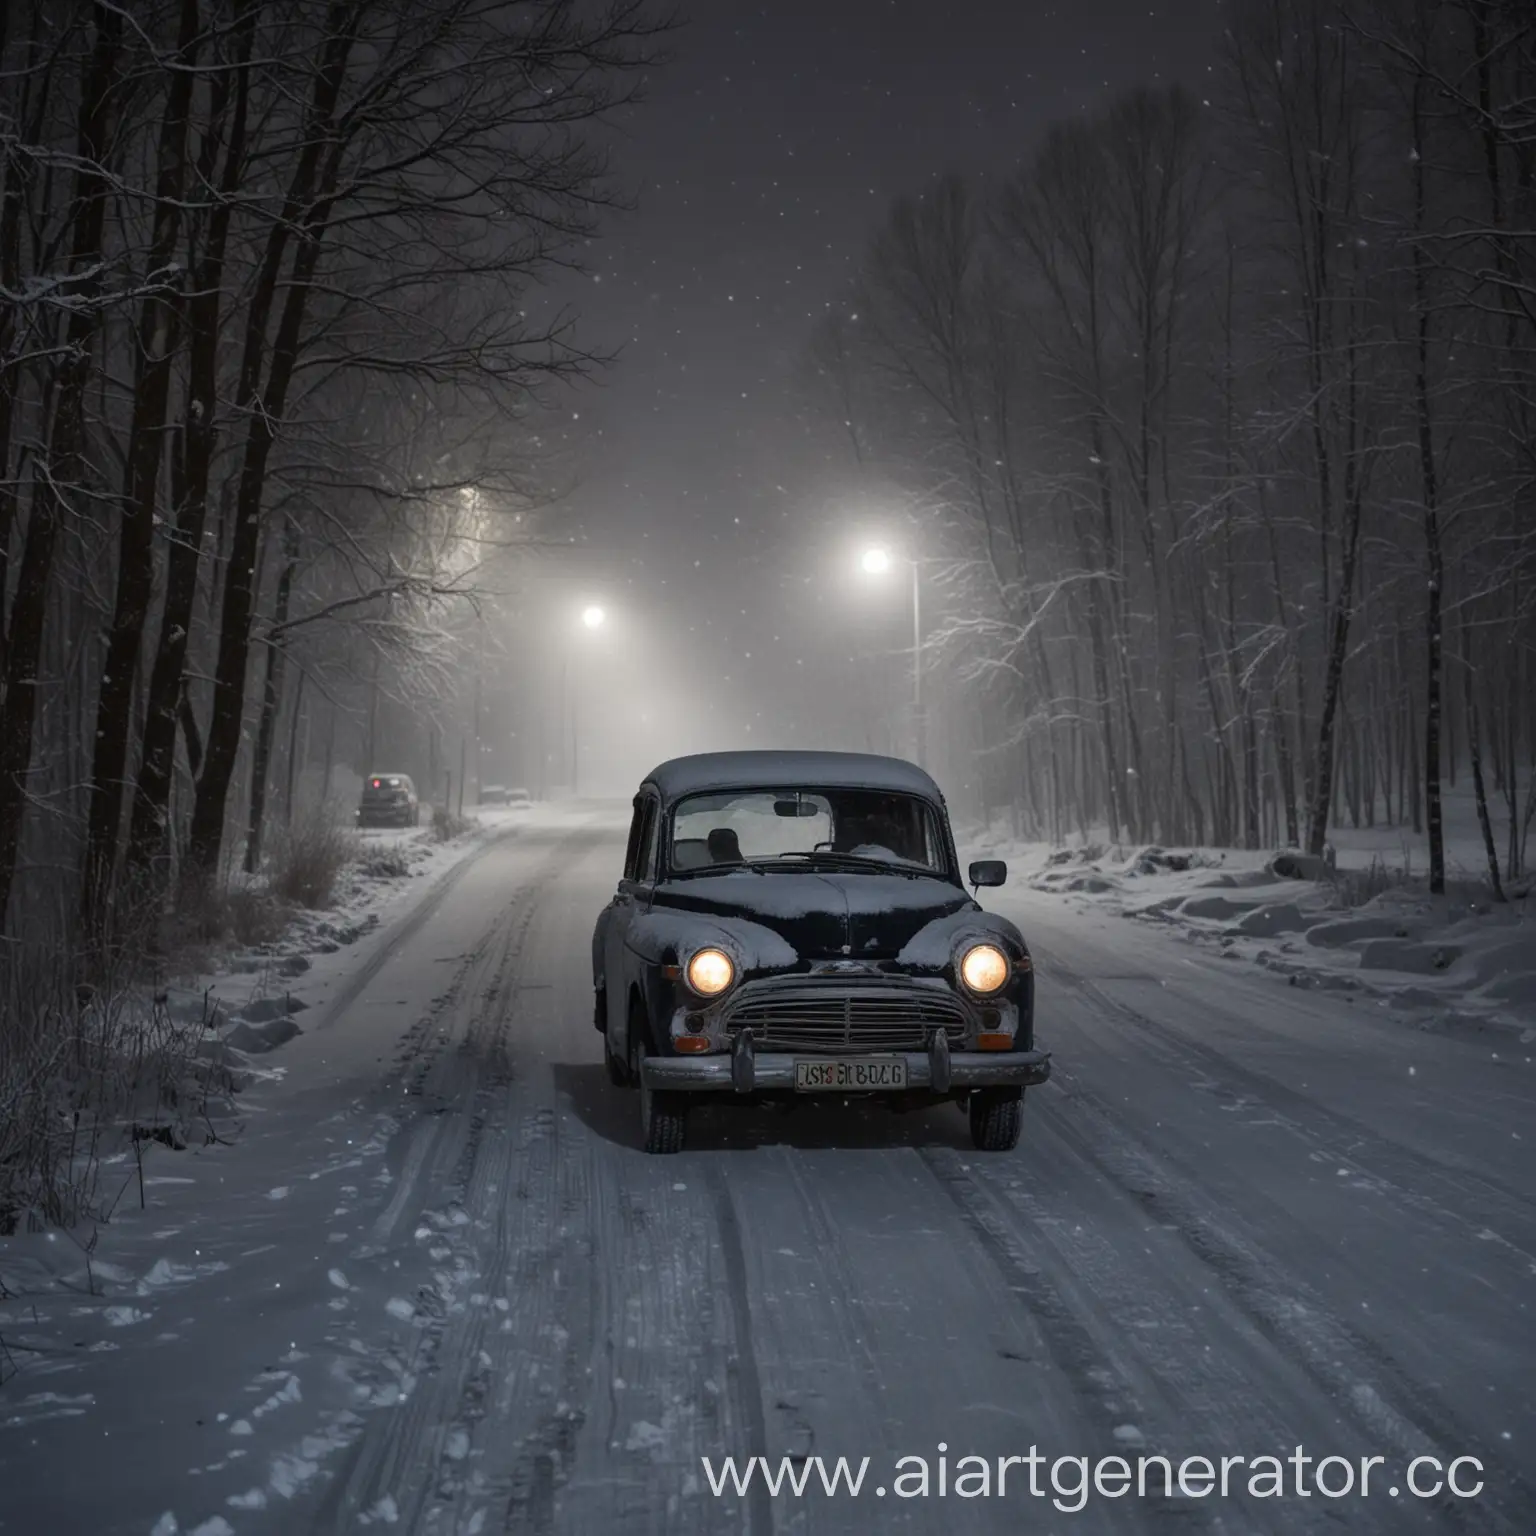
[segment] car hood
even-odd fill
[[[753,921],[778,933],[803,959],[849,956],[867,959],[894,959],[917,933],[934,920],[978,907],[962,889],[936,878],[865,873],[757,872],[745,871],[675,880],[656,886],[652,908]]]

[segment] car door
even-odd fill
[[[609,1036],[618,1055],[627,1052],[628,999],[632,982],[637,979],[636,958],[627,944],[633,919],[648,907],[656,878],[660,815],[660,800],[653,791],[643,790],[636,796],[624,870],[610,909],[604,937],[604,969],[609,1015]]]

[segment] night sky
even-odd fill
[[[820,505],[793,392],[814,323],[838,297],[889,201],[952,169],[993,182],[1009,175],[1053,121],[1091,109],[1124,87],[1177,80],[1197,90],[1209,71],[1222,24],[1220,0],[1179,0],[1174,5],[1088,0],[1062,7],[988,0],[780,0],[772,6],[701,0],[670,42],[674,60],[654,75],[646,101],[624,116],[613,145],[614,168],[637,207],[610,217],[588,253],[589,275],[560,295],[581,310],[583,338],[594,347],[622,349],[616,366],[571,398],[568,430],[580,440],[581,486],[552,517],[583,540],[581,585],[682,648],[708,655],[702,673],[732,695],[767,695],[805,649],[785,639],[782,532],[833,521],[837,510]],[[755,710],[739,715],[728,731],[733,740]]]

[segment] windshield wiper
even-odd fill
[[[857,854],[827,850],[802,851],[796,850],[773,856],[777,860],[805,859],[808,863],[822,862],[838,867],[851,867],[904,875],[915,878],[931,872],[919,866]]]

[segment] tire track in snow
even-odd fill
[[[1019,1178],[1017,1166],[960,1173],[956,1155],[945,1150],[924,1154],[932,1164],[951,1164],[950,1178],[978,1182],[1106,1352],[1118,1359],[1169,1455],[1279,1452],[1300,1442],[1346,1455],[1446,1453],[1388,1406],[1329,1341],[1338,1379],[1320,1380],[1289,1333],[1278,1334],[1232,1293],[1230,1268],[1190,1245],[1160,1195],[1167,1185],[1140,1162],[1133,1171],[1107,1148],[1118,1141],[1116,1130],[1097,1115],[1089,1125],[1049,1112],[1033,1117],[1030,1177]],[[1339,1511],[1323,1499],[1254,1501],[1244,1507],[1245,1532],[1337,1531]],[[1259,1283],[1272,1289],[1260,1312],[1282,1312],[1294,1325],[1319,1306],[1298,1301],[1249,1258],[1244,1291]],[[1365,1505],[1353,1511],[1354,1529],[1396,1531],[1402,1513]],[[1351,1405],[1356,1444],[1343,1443],[1339,1424],[1341,1401]],[[1456,1529],[1500,1529],[1476,1518]]]
[[[403,1085],[424,1107],[406,1129],[409,1140],[395,1195],[374,1227],[375,1255],[398,1243],[408,1210],[418,1210],[416,1237],[437,1267],[418,1290],[406,1373],[415,1383],[403,1401],[371,1417],[324,1500],[311,1529],[350,1533],[370,1511],[383,1510],[410,1529],[457,1493],[474,1426],[485,1414],[492,1389],[484,1346],[486,1332],[507,1316],[491,1303],[516,1249],[507,1220],[515,1162],[525,1182],[545,1133],[537,1116],[527,1119],[522,1136],[513,1134],[516,1087],[508,1037],[514,1015],[508,997],[525,956],[530,930],[548,892],[565,868],[572,848],[596,842],[602,833],[581,829],[560,838],[461,967],[453,1005],[438,1017],[459,1017],[459,998],[469,1005],[462,1032],[439,1028],[421,1033]],[[464,1293],[476,1286],[485,1294],[472,1303]],[[491,1212],[489,1245],[484,1240],[485,1212]]]
[[[1066,1277],[1053,1276],[1044,1262],[1038,1233],[1028,1232],[987,1183],[973,1175],[952,1149],[924,1148],[917,1153],[1003,1280],[1016,1302],[1028,1313],[1060,1370],[1077,1387],[1079,1398],[1103,1437],[1098,1455],[1168,1455],[1175,1465],[1185,1450],[1165,1443],[1170,1427],[1154,1409],[1149,1382],[1130,1369],[1122,1351],[1112,1348],[1113,1327],[1106,1328]],[[1103,1512],[1108,1519],[1124,1519],[1128,1530],[1173,1529],[1181,1531],[1219,1531],[1222,1526],[1214,1507],[1195,1499],[1173,1498],[1139,1502],[1125,1512],[1112,1506]],[[1073,1447],[1074,1454],[1087,1454],[1086,1447]],[[1133,1427],[1138,1439],[1125,1438]]]
[[[1303,1141],[1390,1191],[1396,1200],[1450,1230],[1461,1240],[1481,1237],[1489,1218],[1517,1229],[1530,1227],[1536,1202],[1486,1175],[1452,1167],[1348,1119],[1278,1079],[1254,1071],[1106,992],[1102,986],[1052,957],[1046,962],[1050,976],[1088,1001],[1098,1017],[1133,1035],[1139,1050],[1151,1050],[1184,1073],[1204,1077],[1236,1101],[1244,1097],[1261,1105]],[[1500,1243],[1519,1263],[1522,1277],[1536,1271],[1536,1256],[1501,1238]]]
[[[1082,1162],[1146,1207],[1151,1216],[1178,1236],[1224,1294],[1285,1359],[1300,1367],[1317,1386],[1320,1423],[1331,1414],[1348,1416],[1374,1450],[1408,1458],[1432,1453],[1444,1462],[1479,1444],[1480,1437],[1428,1388],[1407,1378],[1393,1360],[1343,1320],[1278,1258],[1244,1239],[1212,1213],[1210,1196],[1196,1183],[1177,1174],[1167,1160],[1141,1145],[1113,1111],[1085,1092],[1073,1096],[1070,1114],[1052,1116],[1052,1128]],[[1481,1502],[1449,1501],[1438,1508],[1452,1530],[1523,1535],[1526,1527],[1496,1511],[1492,1490]],[[1513,1502],[1520,1492],[1513,1475],[1505,1481]]]
[[[313,1027],[318,1030],[329,1028],[355,1002],[393,954],[409,942],[439,908],[456,885],[481,861],[524,829],[514,824],[489,835],[471,852],[449,869],[405,917],[376,936],[375,951],[349,979],[340,993],[327,1004]]]
[[[718,1162],[710,1163],[709,1180],[723,1253],[735,1348],[727,1372],[746,1434],[746,1444],[733,1448],[738,1456],[769,1455],[762,1388],[752,1337],[750,1299],[741,1229],[730,1187]],[[772,1536],[775,1527],[769,1492],[761,1480],[753,1480],[748,1493],[745,1513],[748,1536]]]

